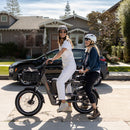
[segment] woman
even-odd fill
[[[67,103],[65,99],[65,82],[67,82],[72,76],[76,69],[76,64],[74,59],[72,50],[73,46],[73,45],[70,39],[68,38],[67,33],[68,30],[66,26],[64,25],[60,25],[58,29],[59,37],[58,39],[59,51],[52,59],[49,59],[46,61],[51,60],[53,61],[60,58],[61,56],[62,58],[63,69],[60,75],[57,80],[57,85],[58,97],[60,101],[61,99],[61,104],[58,110],[56,111],[60,112],[67,111],[72,111],[71,104],[72,103]],[[71,90],[71,85],[68,85],[67,87],[68,93],[72,93]]]
[[[86,86],[85,84],[84,88],[87,94],[91,104],[92,104],[93,110],[93,114],[88,118],[90,119],[94,119],[101,115],[100,114],[97,108],[96,103],[94,96],[92,92],[92,88],[94,84],[94,83],[98,77],[100,73],[100,63],[99,58],[100,54],[98,49],[96,45],[95,44],[96,40],[96,36],[92,34],[89,34],[85,35],[85,41],[86,51],[84,60],[83,65],[83,69],[79,70],[79,73],[85,73]]]

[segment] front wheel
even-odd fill
[[[43,104],[42,100],[40,96],[37,92],[35,92],[32,90],[24,90],[20,92],[19,92],[17,96],[16,97],[15,101],[15,105],[18,111],[22,114],[26,116],[32,116],[39,112],[41,109]]]
[[[75,90],[74,94],[78,96],[74,96],[73,99],[74,100],[76,101],[72,103],[75,110],[79,112],[80,113],[85,114],[90,113],[93,109],[91,104],[88,98],[88,97],[85,92],[81,89],[82,90],[78,90],[78,94],[80,91],[80,95],[79,96]],[[96,93],[92,92],[95,98],[96,102],[97,105],[98,103],[98,97],[94,94]]]

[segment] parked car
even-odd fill
[[[23,80],[20,75],[21,75],[21,74],[23,70],[23,69],[27,69],[29,67],[33,67],[31,68],[39,66],[42,64],[45,57],[48,58],[52,58],[58,51],[58,49],[55,50],[53,50],[49,52],[45,55],[43,55],[35,59],[31,59],[23,60],[16,62],[11,65],[10,64],[9,71],[9,78],[11,79],[20,81],[23,85],[28,85],[32,84],[31,82],[27,82],[23,81]],[[47,79],[57,78],[59,75],[62,69],[62,63],[61,59],[57,59],[59,60],[55,60],[52,64],[48,64],[46,67],[46,73]],[[107,78],[107,77],[109,74],[108,70],[107,65],[106,59],[102,56],[100,56],[101,70],[100,76],[96,82],[95,81],[95,85],[97,85],[101,83],[101,80]],[[81,69],[82,65],[82,63],[85,51],[84,49],[73,49],[73,52],[77,67],[77,69]]]

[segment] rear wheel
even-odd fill
[[[95,80],[94,86],[99,86],[97,85],[101,84],[102,78],[100,75],[96,81]]]
[[[17,96],[16,97],[15,101],[15,105],[18,111],[22,114],[26,116],[32,116],[39,112],[41,109],[43,104],[42,100],[40,96],[37,92],[35,92],[32,90],[24,90],[20,92],[19,92]]]
[[[77,96],[74,96],[73,99],[74,100],[76,101],[72,103],[75,110],[79,112],[80,113],[85,114],[90,113],[93,109],[91,104],[89,100],[87,95],[85,93],[83,90],[78,90],[79,93],[79,91],[83,91],[84,92],[81,92],[81,94]],[[96,105],[98,103],[98,99],[94,92],[92,92],[95,98],[96,102]],[[77,94],[77,92],[75,90],[74,94],[78,95]]]

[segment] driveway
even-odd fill
[[[88,129],[91,130],[130,130],[130,81],[103,81],[101,85],[97,87],[97,89],[100,95],[100,98],[98,106],[101,113],[101,116],[97,119],[93,121],[89,121],[87,118],[88,115],[84,114],[79,114],[76,110],[75,112],[74,108],[72,113],[57,113],[56,111],[58,107],[59,106],[52,106],[49,101],[47,95],[43,86],[40,89],[45,97],[45,103],[39,113],[32,117],[25,117],[18,113],[14,105],[15,97],[19,91],[24,89],[25,87],[26,86],[22,86],[18,83],[11,80],[0,80],[0,97],[1,101],[0,114],[1,119],[0,120],[0,129],[11,130],[9,129],[18,130],[53,130],[51,129],[58,130],[75,130],[79,129],[84,130]]]

